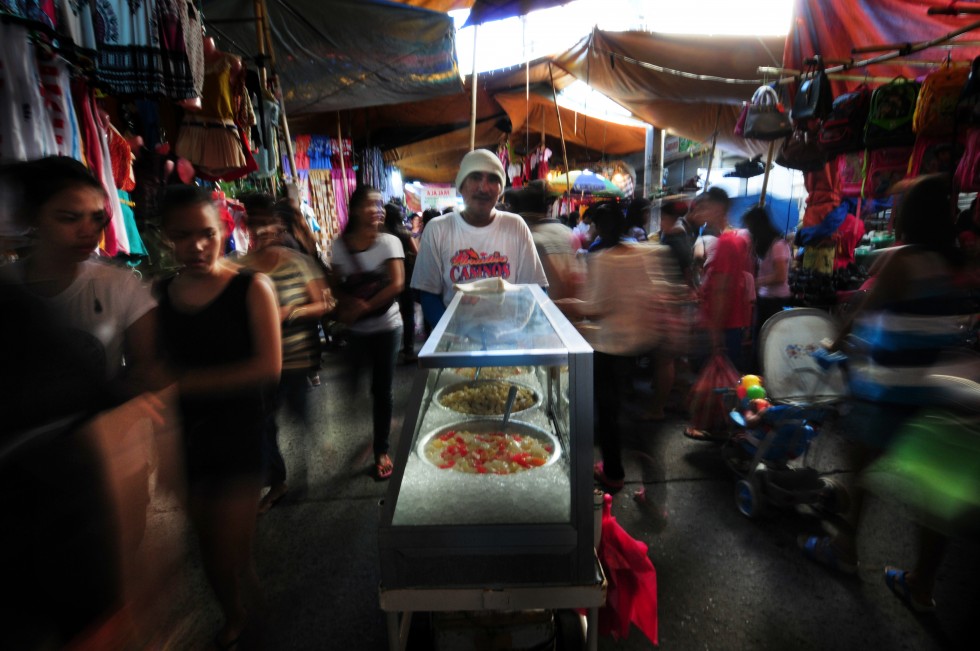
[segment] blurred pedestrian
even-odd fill
[[[603,249],[589,254],[585,288],[582,300],[573,298],[556,301],[556,305],[572,318],[588,318],[596,328],[589,340],[594,349],[594,378],[597,437],[603,458],[594,468],[594,476],[606,490],[616,491],[624,487],[625,471],[622,460],[621,432],[619,424],[622,380],[630,378],[634,355],[647,352],[661,343],[662,339],[656,320],[662,309],[659,292],[673,269],[668,250],[649,244],[622,241],[626,226],[625,218],[618,204],[608,202],[592,207],[592,217],[605,242]]]
[[[418,242],[412,235],[405,225],[400,206],[389,203],[385,205],[385,215],[383,227],[383,231],[394,236],[401,242],[405,255],[405,286],[398,298],[398,304],[403,323],[403,334],[400,355],[403,362],[410,363],[418,360],[415,351],[415,291],[410,286],[418,251]]]
[[[171,186],[161,202],[161,230],[172,245],[179,272],[159,284],[160,336],[163,351],[178,379],[188,482],[188,511],[197,534],[206,574],[225,617],[213,641],[218,648],[233,648],[244,633],[250,618],[262,614],[255,611],[258,583],[252,553],[260,485],[262,430],[282,368],[281,319],[274,286],[265,276],[234,266],[222,257],[222,222],[207,192],[194,186]]]
[[[349,343],[347,348],[352,384],[356,388],[360,369],[367,366],[371,371],[374,471],[378,479],[388,479],[393,471],[389,440],[393,405],[393,376],[402,335],[403,326],[397,300],[405,286],[404,253],[399,238],[379,230],[385,214],[380,191],[362,184],[355,191],[349,200],[350,214],[346,228],[334,247],[331,283],[338,302],[337,319],[348,327]]]
[[[311,434],[308,399],[309,388],[308,377],[319,366],[320,348],[319,336],[314,327],[322,316],[334,307],[323,276],[310,257],[286,246],[284,242],[288,232],[281,218],[281,212],[253,201],[252,211],[247,214],[249,238],[249,253],[236,261],[252,270],[266,275],[272,282],[276,290],[282,334],[282,371],[278,387],[275,409],[269,415],[263,442],[264,482],[270,488],[260,502],[259,513],[266,513],[287,493],[287,469],[277,441],[278,430],[277,418],[284,415],[283,410],[298,420],[303,430],[302,443],[307,453]]]
[[[570,228],[556,219],[548,218],[548,206],[546,190],[543,181],[533,181],[522,188],[507,192],[508,202],[514,211],[526,220],[531,231],[533,241],[548,281],[548,295],[553,300],[577,296],[579,285],[582,281],[584,269],[576,256],[577,239]]]
[[[903,185],[894,213],[896,237],[903,245],[891,251],[875,271],[872,288],[829,346],[830,351],[844,350],[850,359],[848,370],[853,404],[843,428],[853,466],[858,473],[890,446],[896,433],[923,407],[939,405],[946,396],[936,391],[929,376],[935,374],[976,380],[976,359],[960,356],[975,343],[975,316],[980,309],[976,284],[961,283],[966,260],[955,244],[956,236],[952,217],[946,214],[952,189],[947,175],[929,175]],[[896,594],[917,611],[932,610],[935,579],[947,545],[946,537],[922,527],[917,561],[910,571],[886,568],[885,581]],[[845,526],[837,527],[834,536],[800,536],[798,542],[807,558],[841,572],[856,573],[858,566],[857,535],[862,513],[863,491],[857,484],[850,490],[850,507],[845,514]],[[958,352],[950,361],[945,357]]]
[[[755,285],[757,297],[754,341],[758,342],[758,335],[764,323],[772,316],[789,306],[791,297],[788,279],[792,254],[789,244],[780,232],[773,226],[766,208],[756,207],[749,210],[743,217],[743,221],[752,238],[752,247],[757,266]]]
[[[627,235],[639,242],[644,242],[648,240],[649,235],[647,230],[650,219],[650,212],[652,208],[652,204],[650,200],[642,197],[638,197],[630,201],[626,211],[627,231]]]

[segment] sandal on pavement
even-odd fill
[[[284,482],[274,486],[270,487],[269,491],[264,495],[260,501],[257,514],[262,515],[268,512],[282,500],[286,495],[288,491],[288,485]]]
[[[846,574],[856,574],[858,569],[858,562],[843,559],[839,551],[833,546],[833,541],[830,537],[810,536],[800,535],[797,541],[800,548],[809,560]]]
[[[934,599],[930,599],[929,603],[923,603],[913,599],[911,589],[908,583],[908,571],[887,565],[884,569],[884,577],[886,585],[892,592],[897,597],[907,606],[916,613],[922,614],[934,612],[936,607]]]
[[[376,479],[383,480],[390,478],[393,472],[393,462],[388,454],[384,454],[377,458],[375,466]]]
[[[611,492],[615,492],[620,490],[624,487],[625,483],[624,479],[611,479],[605,474],[604,469],[603,462],[596,462],[593,467],[594,477],[604,488]]]
[[[714,435],[706,430],[696,429],[698,428],[688,426],[683,431],[684,436],[690,439],[703,442],[718,442],[722,441],[727,437]]]

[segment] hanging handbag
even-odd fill
[[[745,138],[768,141],[774,141],[790,135],[793,130],[792,125],[782,106],[774,89],[768,86],[762,86],[756,91],[748,108],[745,121],[744,134]]]
[[[775,159],[776,163],[783,167],[805,171],[814,171],[822,168],[827,162],[828,158],[825,152],[819,148],[816,134],[798,126],[791,135],[786,138]]]
[[[815,56],[808,65],[793,103],[791,114],[792,121],[797,124],[807,120],[824,118],[830,113],[833,101],[831,85],[820,56]]]

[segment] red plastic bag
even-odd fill
[[[691,389],[689,400],[690,423],[694,428],[716,433],[724,430],[728,419],[723,393],[717,392],[716,389],[733,389],[739,381],[738,372],[723,353],[715,353],[707,362]]]

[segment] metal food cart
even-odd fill
[[[396,450],[396,468],[382,506],[379,540],[381,567],[380,603],[388,618],[390,648],[397,649],[406,639],[411,612],[587,608],[589,649],[596,645],[596,614],[605,597],[605,582],[594,550],[592,349],[538,286],[501,284],[495,292],[458,293],[422,349],[403,431]],[[506,434],[508,443],[535,441],[545,456],[537,459],[515,454],[504,458],[504,464],[481,466],[486,457],[465,448],[461,435],[473,444],[505,449],[499,437]],[[513,413],[506,432],[499,432],[503,409],[482,393],[485,383],[519,387],[527,399]],[[445,452],[459,449],[477,461],[445,461]],[[475,392],[455,394],[460,388]]]

